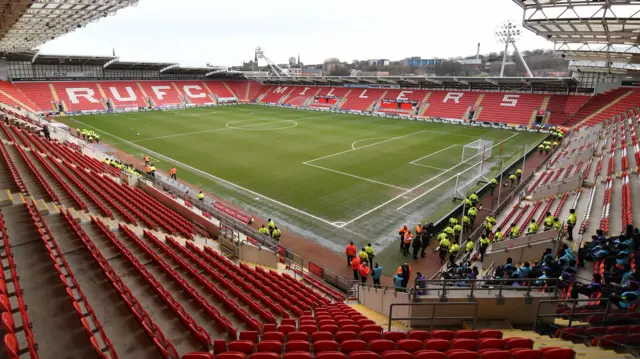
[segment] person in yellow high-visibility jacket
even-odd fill
[[[538,232],[539,228],[538,224],[535,221],[535,219],[532,219],[529,225],[528,230],[528,234],[534,234]]]

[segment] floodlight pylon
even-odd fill
[[[516,45],[517,40],[521,38],[523,31],[520,25],[517,24],[513,21],[509,20],[497,26],[494,32],[494,36],[497,42],[504,43],[505,47],[501,67],[500,77],[504,77],[504,71],[507,59],[508,50],[510,45],[513,47],[520,60],[523,64],[529,77],[533,77],[533,76],[528,66]]]
[[[263,50],[258,46],[255,50],[255,59],[256,67],[258,64],[258,60],[261,59],[265,60],[272,70],[274,74],[278,77],[290,77],[290,75],[286,71],[281,68],[275,63],[272,61],[265,55]]]

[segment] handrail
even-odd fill
[[[475,326],[478,310],[478,302],[474,301],[472,302],[446,302],[424,303],[394,303],[390,304],[389,310],[388,331],[391,331],[392,320],[430,320],[430,330],[432,330],[434,325],[434,321],[438,319],[451,320],[473,320],[473,328]],[[432,306],[432,312],[430,317],[393,317],[393,307],[408,307]],[[447,316],[437,317],[435,313],[438,306],[474,306],[474,312],[473,316]]]
[[[543,300],[539,301],[536,313],[533,330],[535,331],[539,318],[554,318],[569,317],[569,319],[567,327],[571,327],[574,317],[588,317],[596,315],[603,315],[602,322],[604,324],[608,315],[610,314],[611,306],[610,298],[603,298],[593,299],[589,299],[570,299],[548,300]],[[578,303],[589,303],[594,301],[607,302],[604,311],[600,312],[575,313],[575,310]],[[559,313],[555,312],[552,314],[540,314],[541,308],[544,303],[550,304],[554,304],[554,312],[559,304],[572,304],[570,313]]]
[[[553,289],[553,295],[558,297],[559,289],[559,285],[562,281],[558,278],[547,278],[542,280],[546,283],[544,287],[534,284],[541,279],[535,278],[529,278],[520,280],[510,279],[484,279],[466,280],[462,279],[458,280],[434,280],[416,281],[413,291],[421,291],[425,295],[431,290],[437,290],[440,297],[443,299],[447,298],[447,292],[462,291],[469,291],[469,298],[473,298],[474,290],[486,290],[490,291],[498,289],[497,297],[501,299],[503,291],[516,292],[520,292],[525,291],[524,296],[529,298],[532,291],[536,291],[538,288],[542,290],[551,292]],[[463,287],[458,287],[453,284],[458,281],[463,281],[471,285]],[[522,286],[513,286],[509,284],[517,282]],[[424,287],[419,286],[424,283]],[[486,287],[481,286],[484,284]],[[497,285],[492,283],[498,283]]]

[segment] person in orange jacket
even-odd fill
[[[404,249],[404,240],[406,233],[410,233],[409,232],[407,225],[405,225],[399,230],[400,242],[400,251],[403,251]]]
[[[346,248],[345,252],[347,257],[347,265],[349,266],[351,263],[352,259],[356,256],[357,250],[357,249],[353,242],[350,242],[350,243]]]
[[[175,180],[177,180],[176,172],[177,173],[175,166],[174,168],[173,166],[170,170],[170,177]]]
[[[360,265],[359,272],[361,278],[361,282],[363,286],[365,285],[369,274],[371,270],[367,265],[367,263],[365,262]]]
[[[357,256],[355,256],[351,261],[350,266],[353,272],[354,276],[354,280],[356,280],[356,282],[359,278],[360,260],[361,259]]]
[[[412,235],[410,231],[408,231],[405,235],[403,242],[404,247],[403,248],[403,255],[406,256],[409,254],[409,249],[411,246],[412,239]]]

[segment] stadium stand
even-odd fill
[[[269,268],[227,259],[218,243],[205,242],[191,221],[139,188],[122,183],[119,170],[81,152],[75,143],[42,139],[29,118],[13,114],[21,123],[0,124],[1,188],[10,190],[0,209],[0,224],[5,272],[0,291],[5,348],[9,358],[29,357],[93,357],[180,358],[275,359],[418,359],[441,358],[522,359],[619,358],[611,349],[627,349],[636,345],[634,310],[611,310],[616,326],[601,326],[607,315],[600,316],[595,308],[580,309],[577,328],[556,319],[553,336],[512,329],[488,330],[459,329],[410,330],[388,330],[364,310],[357,310],[342,292],[306,272],[280,266]],[[545,110],[551,124],[568,121],[576,127],[523,186],[523,196],[513,196],[495,218],[504,230],[514,222],[524,236],[532,219],[541,225],[548,211],[565,221],[572,207],[578,212],[573,253],[583,253],[597,229],[614,236],[637,223],[639,150],[636,137],[638,93],[624,88],[590,98],[583,96],[425,90],[373,89],[330,87],[273,86],[244,81],[155,81],[131,82],[64,82],[1,84],[0,91],[17,94],[0,100],[16,108],[51,108],[60,101],[67,111],[104,110],[110,100],[115,108],[156,105],[188,103],[202,105],[224,98],[297,106],[341,108],[347,110],[374,111],[380,100],[404,99],[417,102],[422,108],[420,116],[462,119],[476,105],[475,120],[528,126],[537,111]],[[580,261],[588,274],[618,273],[603,261]],[[578,175],[581,185],[538,198],[542,190],[560,187]],[[566,302],[574,289],[584,285],[578,278],[559,291]],[[600,292],[582,298],[593,307],[610,299]],[[560,302],[554,310],[559,315],[574,319],[574,308]],[[552,297],[552,284],[545,283],[527,292]],[[58,327],[77,334],[55,341],[50,334]],[[314,104],[315,97],[337,97],[334,104]],[[488,281],[495,275],[495,267],[480,265]],[[635,253],[628,264],[635,267]]]

